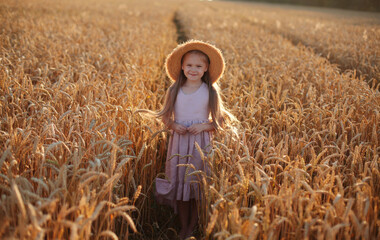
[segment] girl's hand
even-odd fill
[[[177,123],[173,123],[171,126],[172,129],[179,134],[181,134],[181,135],[186,133],[187,132],[187,128],[184,126]]]
[[[204,124],[194,124],[192,125],[186,129],[190,132],[189,133],[193,134],[197,134],[202,132],[202,131],[206,130],[206,125]]]

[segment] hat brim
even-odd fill
[[[209,57],[210,63],[208,67],[208,70],[210,77],[211,82],[214,83],[219,80],[222,76],[225,68],[225,63],[224,59],[220,50],[214,46],[208,43],[202,41],[196,40],[191,40],[179,45],[170,53],[166,59],[165,65],[167,74],[173,81],[177,81],[179,77],[182,70],[181,61],[183,56],[188,52],[194,50],[198,50],[204,53]]]

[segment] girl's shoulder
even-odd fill
[[[203,90],[208,90],[208,85],[204,82],[202,82],[202,84],[200,88],[205,89]]]

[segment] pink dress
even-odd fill
[[[166,179],[156,178],[156,197],[159,203],[170,205],[177,214],[176,200],[188,201],[191,199],[195,199],[199,200],[201,192],[200,184],[202,175],[198,174],[188,175],[194,171],[201,170],[207,174],[209,171],[209,167],[207,167],[207,161],[203,161],[195,145],[196,141],[205,154],[210,147],[211,134],[205,131],[195,135],[188,133],[181,135],[173,131],[172,135],[169,140],[165,171]],[[174,114],[175,122],[184,125],[188,127],[195,123],[203,123],[208,122],[210,112],[208,107],[209,95],[209,91],[206,84],[202,83],[198,90],[190,94],[186,94],[180,89],[176,100]]]

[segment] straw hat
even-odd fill
[[[220,50],[214,46],[208,43],[202,41],[196,40],[190,40],[177,46],[168,56],[165,63],[166,71],[169,77],[174,81],[178,79],[180,74],[182,70],[181,62],[183,55],[192,50],[198,50],[206,54],[210,58],[210,63],[208,69],[210,77],[212,83],[216,82],[220,77],[221,79],[225,66],[224,59]]]

